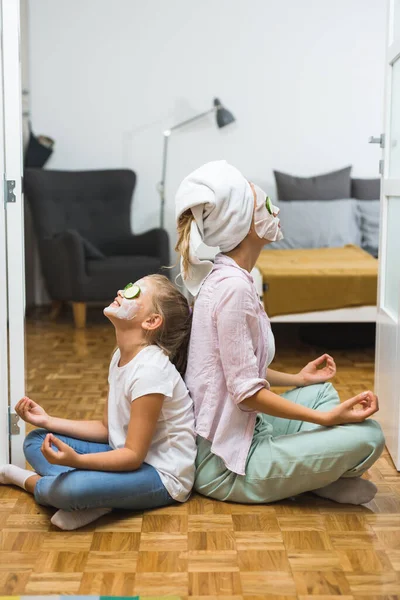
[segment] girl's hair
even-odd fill
[[[190,337],[192,318],[192,310],[183,294],[175,287],[168,278],[163,275],[156,274],[145,277],[150,280],[153,284],[154,288],[152,301],[155,312],[161,315],[163,320],[161,326],[155,330],[148,333],[148,343],[157,345],[164,351],[183,377],[186,372],[188,348]]]
[[[190,257],[189,253],[190,237],[190,231],[192,222],[194,218],[192,211],[189,209],[182,213],[178,220],[177,228],[178,240],[175,249],[182,257],[182,264],[183,276],[190,276]]]

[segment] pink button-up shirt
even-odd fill
[[[268,357],[268,339],[272,337],[269,320],[258,297],[252,276],[232,259],[220,253],[216,258],[213,270],[204,282],[195,303],[187,369],[185,380],[194,403],[196,427],[196,433],[211,442],[211,451],[222,459],[228,469],[241,475],[245,475],[245,466],[253,435],[257,413],[241,405],[242,401],[264,388],[269,388],[266,378],[266,369],[273,356]]]

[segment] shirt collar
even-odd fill
[[[235,260],[225,254],[221,253],[220,253],[218,254],[217,254],[214,260],[214,264],[216,265],[220,265],[232,267],[237,269],[241,272],[252,282],[253,282],[253,278],[249,272],[238,265]]]

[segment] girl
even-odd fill
[[[328,381],[336,373],[334,360],[326,354],[311,362],[295,376],[268,369],[274,355],[274,339],[268,318],[259,299],[250,273],[264,245],[282,238],[277,210],[261,189],[251,184],[234,168],[222,160],[205,165],[187,177],[178,190],[176,204],[179,237],[177,249],[181,254],[182,275],[187,288],[196,297],[186,376],[186,382],[194,402],[198,451],[195,489],[204,495],[221,500],[248,503],[267,503],[308,491],[341,502],[358,504],[370,501],[376,493],[375,484],[360,477],[378,458],[384,446],[383,434],[377,422],[367,418],[378,410],[378,398],[369,390],[340,404],[337,392]],[[200,243],[221,248],[214,264],[200,259]],[[296,388],[280,396],[270,391],[270,384]]]
[[[103,312],[115,327],[117,346],[109,370],[109,393],[102,421],[76,421],[49,416],[38,404],[26,397],[19,401],[15,411],[27,422],[41,428],[31,432],[25,440],[24,453],[36,473],[10,465],[0,466],[0,483],[17,485],[34,495],[38,504],[60,508],[50,521],[62,529],[76,529],[96,519],[113,508],[141,510],[164,506],[187,499],[193,486],[196,449],[192,402],[181,376],[185,372],[192,316],[187,301],[165,276],[150,275],[126,287]]]

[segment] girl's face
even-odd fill
[[[125,298],[123,290],[119,290],[113,302],[107,307],[103,311],[107,317],[124,321],[131,321],[135,319],[141,323],[152,310],[152,302],[151,285],[148,278],[142,278],[134,283],[140,288],[140,293],[136,298],[130,299]]]

